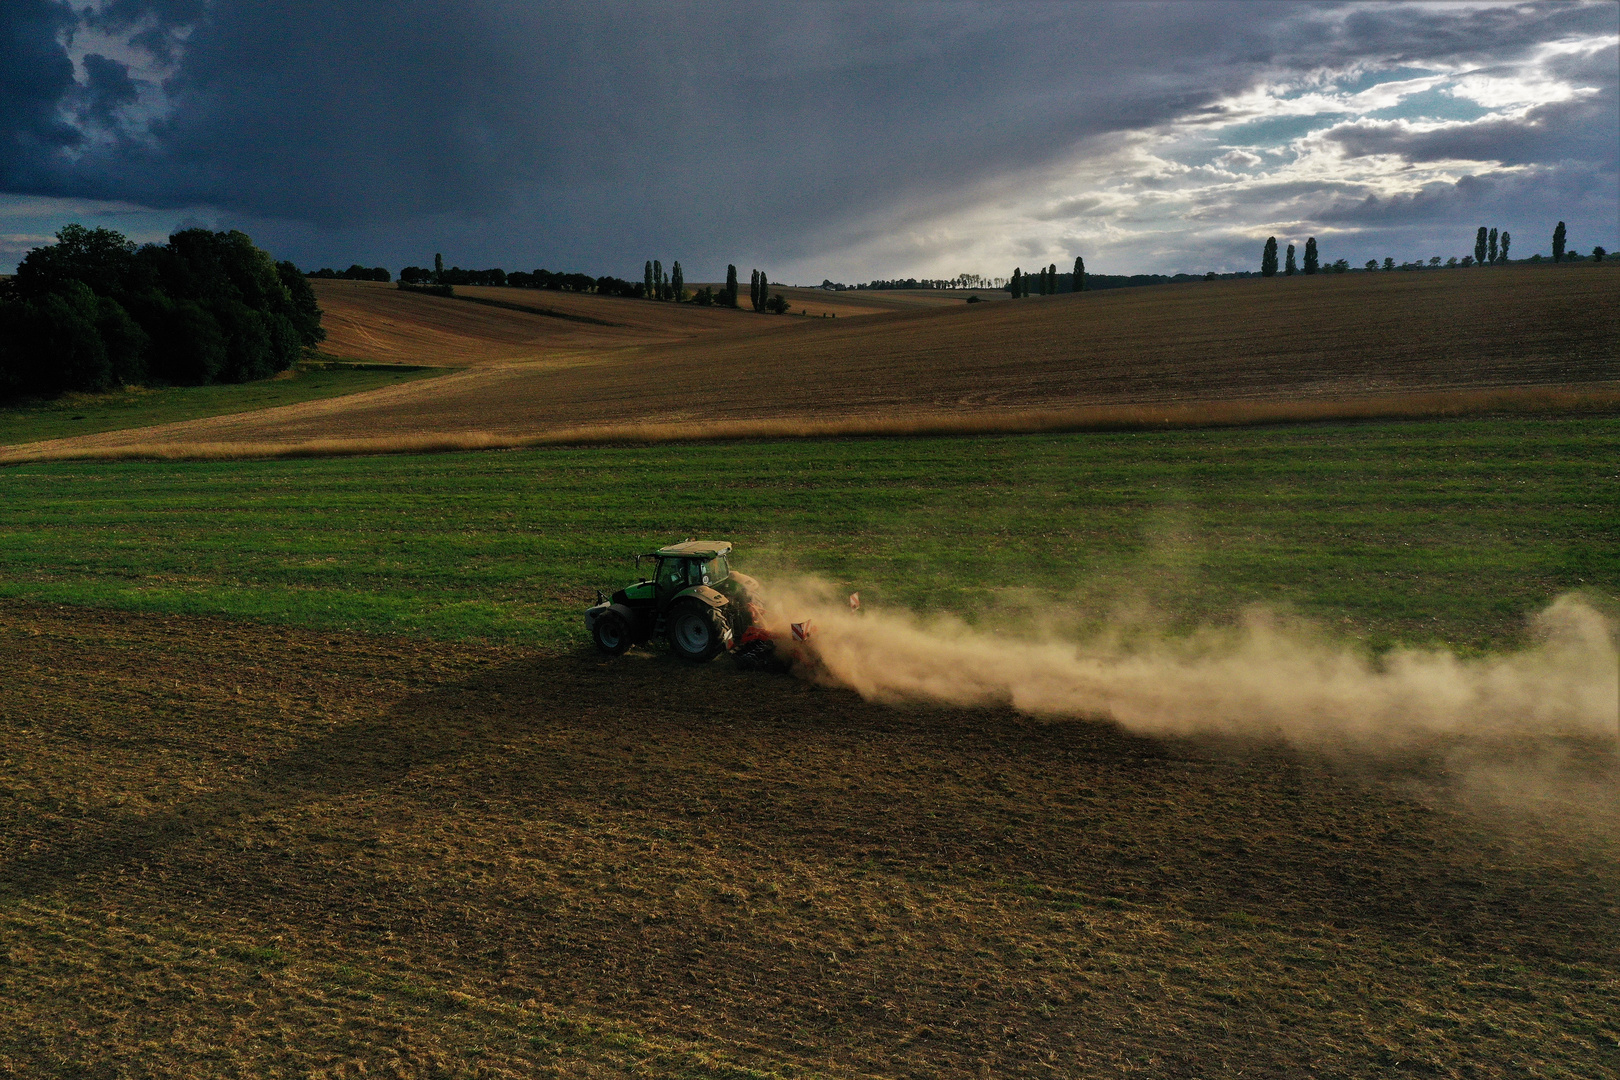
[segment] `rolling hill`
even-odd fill
[[[1620,275],[1604,265],[1217,281],[968,305],[947,293],[918,297],[910,309],[810,318],[514,289],[466,289],[468,299],[434,297],[360,283],[320,283],[332,352],[355,359],[460,367],[453,376],[337,399],[12,449],[8,457],[225,443],[264,451],[323,441],[368,441],[376,447],[495,444],[561,432],[624,431],[627,425],[685,425],[703,435],[794,430],[861,430],[863,425],[964,422],[988,429],[1034,412],[1132,408],[1210,409],[1244,402],[1251,412],[1290,403],[1331,413],[1336,401],[1531,387],[1576,387],[1613,393],[1620,378]]]

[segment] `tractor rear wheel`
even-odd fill
[[[724,648],[724,642],[718,616],[709,607],[696,603],[684,603],[669,614],[667,635],[672,650],[683,659],[693,662],[708,662]]]
[[[593,628],[593,638],[598,649],[607,654],[615,656],[623,654],[631,644],[629,628],[623,617],[615,612],[606,611],[596,621]]]

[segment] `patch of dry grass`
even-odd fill
[[[627,445],[729,440],[1016,434],[1092,431],[1168,430],[1365,420],[1445,418],[1496,415],[1573,415],[1620,412],[1620,387],[1522,387],[1287,401],[1246,400],[953,413],[692,422],[609,424],[561,428],[528,435],[472,431],[389,437],[317,439],[299,442],[152,442],[102,447],[46,444],[0,451],[0,465],[55,460],[206,460],[325,457],[456,452],[568,445]]]

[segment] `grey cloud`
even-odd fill
[[[1494,161],[1517,165],[1579,157],[1615,165],[1620,146],[1613,124],[1617,111],[1616,87],[1612,82],[1599,93],[1580,99],[1549,104],[1530,109],[1523,118],[1485,120],[1427,131],[1414,130],[1401,123],[1363,120],[1346,122],[1323,132],[1322,137],[1340,146],[1351,157],[1379,154],[1396,155],[1408,161],[1465,160]]]
[[[67,5],[43,0],[9,0],[0,19],[0,189],[26,186],[30,183],[33,165],[63,147],[77,145],[81,136],[58,116],[59,103],[75,89],[73,66],[58,42],[58,36],[74,23],[74,14]]]
[[[134,80],[130,77],[127,65],[98,54],[87,54],[83,59],[87,80],[78,108],[79,115],[97,125],[112,126],[116,121],[117,109],[137,101],[138,93]]]
[[[0,169],[0,191],[131,200],[153,207],[212,206],[306,260],[418,261],[443,248],[464,263],[575,265],[607,272],[663,251],[706,269],[749,258],[778,263],[808,256],[865,229],[1056,161],[1097,136],[1163,124],[1265,80],[1358,61],[1413,62],[1444,56],[1485,64],[1523,55],[1540,40],[1613,30],[1609,5],[1530,4],[1477,10],[1252,3],[985,6],[978,4],[750,6],[736,19],[703,4],[621,7],[519,3],[299,2],[265,5],[187,0],[113,0],[92,17],[106,30],[145,28],[140,44],[180,64],[166,88],[175,110],[141,139],[64,155],[80,136],[54,116],[78,91],[54,41],[68,8],[35,0],[8,0],[0,20],[0,41],[27,40],[30,60],[12,76],[1,52],[0,137],[17,150]],[[125,91],[109,68],[89,84],[109,116]],[[1096,209],[1081,198],[1054,209],[1050,221]]]
[[[1057,220],[1066,220],[1086,215],[1103,203],[1099,197],[1086,196],[1062,201],[1034,215],[1036,220],[1048,221]]]

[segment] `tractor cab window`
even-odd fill
[[[725,579],[730,574],[726,558],[722,556],[711,560],[704,564],[703,570],[705,584],[717,584]]]
[[[668,558],[660,560],[657,579],[660,591],[674,591],[684,588],[687,583],[686,560],[677,558]]]

